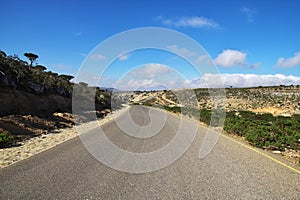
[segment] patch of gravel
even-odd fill
[[[43,134],[37,137],[34,137],[30,139],[20,143],[20,146],[13,147],[9,148],[0,149],[0,168],[5,167],[22,160],[30,157],[36,154],[51,148],[66,141],[78,136],[78,129],[81,134],[85,133],[113,119],[118,115],[124,112],[129,108],[127,106],[113,113],[108,115],[102,119],[82,124],[78,126],[74,126],[70,128],[59,129],[46,134]]]

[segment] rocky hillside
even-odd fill
[[[281,86],[267,87],[245,88],[226,88],[225,91],[226,92],[225,101],[221,101],[217,106],[224,106],[226,111],[232,111],[241,110],[250,111],[258,113],[270,113],[277,116],[278,115],[290,116],[294,114],[300,114],[300,85],[295,86],[291,86]],[[169,106],[181,106],[176,98],[176,92],[181,92],[177,90],[178,91],[170,91],[148,92],[136,92],[132,102],[149,102]],[[194,89],[198,102],[198,109],[212,109],[214,105],[210,96],[210,93],[208,89]],[[184,99],[184,105],[188,105],[192,104],[189,99],[188,95],[185,101]]]
[[[17,55],[11,56],[7,56],[4,51],[0,51],[0,147],[4,147],[8,145],[14,144],[18,141],[32,137],[56,128],[67,127],[73,124],[72,115],[67,113],[72,113],[72,92],[75,87],[78,91],[78,98],[83,101],[90,101],[89,98],[91,91],[96,91],[95,100],[96,113],[98,117],[101,117],[110,111],[111,103],[111,93],[96,87],[91,87],[87,84],[82,82],[77,84],[71,82],[72,76],[66,75],[60,75],[47,70],[45,66],[35,64],[38,55],[30,53],[23,54],[29,59],[30,63],[19,59]],[[58,116],[68,116],[67,120]],[[83,121],[85,116],[81,116]],[[66,123],[60,123],[66,121]]]
[[[71,112],[71,104],[72,106],[71,98],[57,94],[39,94],[39,95],[32,93],[20,90],[13,88],[0,88],[0,106],[1,104],[0,110],[1,116],[4,116],[12,114],[27,115],[29,114],[43,117],[47,117],[52,116],[53,113],[58,112]]]

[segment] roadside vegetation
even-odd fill
[[[224,125],[224,130],[228,133],[232,134],[236,134],[243,137],[253,145],[262,148],[272,150],[278,150],[283,151],[286,149],[300,150],[300,126],[299,115],[294,115],[290,117],[278,116],[274,116],[270,114],[258,114],[248,111],[232,112],[227,113],[226,119]]]
[[[255,147],[271,150],[276,150],[283,151],[287,149],[300,150],[300,115],[295,114],[290,117],[278,116],[274,116],[271,114],[259,114],[249,111],[238,111],[220,112],[220,110],[214,110],[202,109],[198,110],[193,108],[183,108],[175,106],[163,106],[164,109],[170,112],[179,113],[193,117],[208,125],[215,126],[219,126],[223,124],[223,130],[229,134],[234,134],[242,137]],[[146,102],[141,105],[150,106],[156,106],[150,102]],[[222,113],[226,113],[226,117],[222,114]],[[157,108],[161,107],[156,105]]]
[[[4,132],[0,133],[0,148],[1,148],[5,147],[9,145],[13,142],[13,138],[7,135],[7,132]]]
[[[74,77],[70,75],[60,74],[50,71],[44,66],[37,63],[39,56],[33,53],[24,53],[24,56],[28,58],[29,63],[21,59],[16,55],[10,56],[12,55],[7,56],[5,52],[0,51],[0,87],[10,88],[24,91],[37,94],[57,94],[66,97],[71,97],[75,85],[78,90],[80,90],[81,97],[86,98],[90,97],[90,92],[96,92],[95,98],[96,102],[105,105],[109,106],[111,93],[107,91],[102,90],[98,87],[91,87],[86,83],[82,82],[78,83],[75,83],[71,81]]]

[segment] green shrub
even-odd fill
[[[298,142],[300,139],[300,123],[297,119],[289,117],[285,117],[281,116],[275,117],[270,114],[256,114],[249,111],[239,111],[238,116],[232,112],[227,113],[227,117],[224,124],[224,130],[229,133],[238,135],[244,137],[252,144],[257,147],[264,148],[274,148],[282,151],[287,148],[298,150],[300,149],[300,143]]]
[[[12,137],[8,136],[6,132],[4,132],[0,134],[0,147],[2,148],[7,146],[12,143],[13,139]]]
[[[299,123],[300,121],[300,114],[294,114],[293,116],[292,114],[292,119],[297,120]]]
[[[249,111],[237,111],[239,112],[231,111],[226,113],[226,119],[224,113],[225,111],[216,109],[212,110],[203,109],[199,110],[194,108],[184,108],[173,106],[175,107],[163,106],[164,109],[170,112],[179,113],[193,117],[199,118],[200,115],[200,121],[212,126],[216,126],[224,124],[223,128],[227,133],[239,135],[239,136],[243,137],[253,145],[260,148],[277,149],[282,151],[286,148],[297,150],[300,150],[300,115],[293,115],[292,117],[288,117],[278,116],[276,117],[271,114],[257,114],[253,112]],[[151,106],[153,102],[147,102],[143,105]]]

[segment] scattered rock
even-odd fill
[[[277,154],[281,154],[283,152],[276,150],[274,151],[272,151],[272,153]]]

